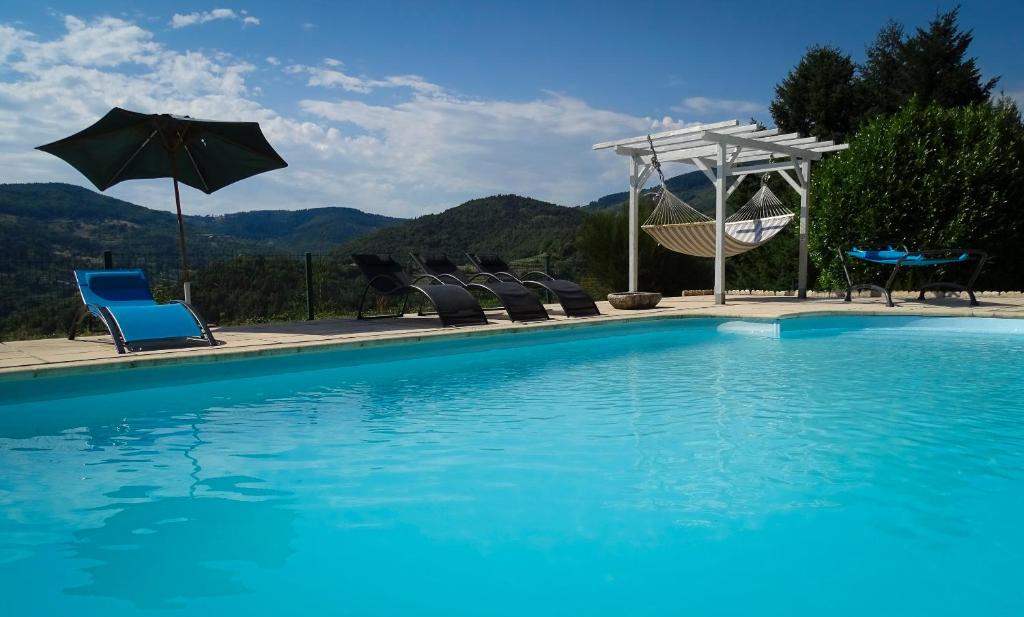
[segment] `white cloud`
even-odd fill
[[[47,41],[30,32],[0,24],[0,164],[5,182],[58,181],[87,185],[87,181],[62,161],[32,149],[86,127],[115,105],[143,112],[166,112],[213,119],[258,121],[272,144],[290,164],[288,168],[254,177],[208,196],[186,190],[186,209],[195,214],[266,208],[300,208],[339,204],[386,214],[410,216],[442,209],[475,197],[508,191],[566,204],[581,203],[623,187],[626,167],[620,157],[590,151],[592,142],[681,125],[679,119],[642,117],[593,107],[583,100],[558,93],[544,93],[518,101],[470,98],[414,75],[355,76],[345,73],[342,61],[324,61],[321,67],[281,67],[284,72],[305,76],[306,87],[291,95],[297,112],[283,113],[260,102],[258,92],[276,87],[276,76],[261,84],[254,66],[222,51],[174,51],[156,40],[153,33],[122,19],[104,18],[88,21],[67,17],[64,33]],[[109,190],[107,194],[152,207],[173,208],[166,180],[125,182]],[[389,88],[387,97],[372,93]]]
[[[203,12],[196,12],[185,14],[174,14],[168,24],[171,27],[177,29],[194,25],[202,24],[217,20],[239,20],[243,25],[259,25],[260,21],[258,18],[248,15],[246,10],[237,12],[232,9],[224,8],[216,8],[209,11]]]
[[[329,68],[300,65],[292,65],[287,68],[287,72],[294,74],[308,74],[307,86],[333,88],[340,88],[346,91],[366,94],[381,88],[408,88],[418,93],[436,95],[443,93],[443,88],[438,85],[428,82],[421,77],[414,75],[403,75],[391,76],[380,79],[353,76],[342,71],[343,63],[337,59],[328,58],[323,61]]]
[[[671,107],[672,111],[703,116],[710,114],[718,118],[737,114],[746,115],[762,112],[767,108],[762,104],[750,101],[712,98],[699,96],[685,98],[680,105]]]
[[[351,124],[366,134],[365,155],[404,186],[428,187],[433,191],[477,196],[501,192],[515,192],[567,204],[579,203],[600,195],[591,174],[600,174],[605,163],[619,169],[623,165],[613,157],[599,157],[588,150],[597,137],[648,131],[651,120],[595,109],[578,99],[552,94],[528,102],[482,101],[451,97],[430,98],[421,96],[393,106],[372,105],[359,101],[301,100],[301,109],[325,122]]]
[[[111,67],[127,63],[151,64],[160,46],[154,42],[152,33],[121,19],[106,17],[87,23],[73,16],[64,16],[66,32],[63,36],[50,42],[40,43],[32,33],[5,27],[0,49],[4,62],[9,62],[16,71],[30,71],[44,65],[69,64],[86,67]]]
[[[269,56],[265,58],[265,60],[268,64],[275,66],[277,66],[281,64],[280,59],[274,56]]]

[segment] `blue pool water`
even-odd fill
[[[160,369],[139,369],[0,386],[0,603],[6,615],[283,615],[1024,615],[1024,368],[1024,323],[999,320],[820,318],[769,323],[686,320],[487,338]]]

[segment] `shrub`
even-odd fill
[[[1024,287],[1024,236],[1024,130],[1018,110],[1011,104],[985,105],[948,109],[912,102],[896,114],[871,120],[853,139],[848,150],[818,165],[812,176],[810,232],[811,256],[820,271],[818,288],[846,286],[836,250],[858,243],[890,241],[903,243],[912,248],[975,248],[988,251],[994,258],[981,277],[977,288],[991,290],[1018,290]]]

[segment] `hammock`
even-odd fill
[[[661,179],[661,187],[657,205],[641,228],[664,247],[677,252],[702,257],[715,257],[715,220],[700,212],[672,193],[667,187],[655,153],[651,161]],[[768,188],[765,175],[760,188],[743,207],[725,220],[725,256],[730,257],[756,248],[767,242],[786,227],[794,216]]]

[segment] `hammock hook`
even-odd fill
[[[652,154],[651,165],[657,171],[663,187],[665,184],[665,179],[661,167],[661,165],[657,157],[652,138],[650,134],[648,134],[647,139]]]

